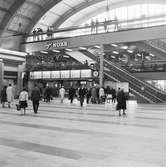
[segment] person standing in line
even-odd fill
[[[64,86],[62,86],[59,91],[59,94],[61,99],[61,103],[63,103],[64,98],[65,94],[65,91]]]
[[[74,97],[76,92],[74,88],[73,87],[72,85],[69,89],[69,97],[71,105],[73,102]]]
[[[116,108],[119,112],[119,116],[121,116],[121,110],[123,110],[123,115],[126,115],[125,111],[126,109],[126,97],[124,92],[122,88],[121,92],[120,89],[117,94],[117,107]]]
[[[80,88],[78,93],[80,101],[80,106],[83,107],[83,104],[86,93],[86,88],[85,90],[84,86],[83,84]]]
[[[89,101],[91,97],[91,88],[89,88],[91,87],[87,88],[86,99],[87,104],[89,104]]]
[[[102,103],[103,103],[104,99],[103,101],[104,98],[104,94],[105,95],[103,87],[100,87],[99,92],[99,102]]]
[[[9,108],[11,108],[11,102],[12,102],[14,97],[13,96],[13,89],[11,84],[10,83],[6,90],[7,97],[8,107]]]
[[[31,98],[33,105],[33,109],[35,114],[38,113],[38,110],[40,98],[40,92],[38,87],[37,86],[36,84],[34,88],[35,89],[33,89],[31,94]]]
[[[23,89],[20,93],[19,97],[19,101],[21,110],[21,116],[22,114],[22,108],[24,112],[24,116],[26,113],[26,109],[28,106],[28,93],[26,89],[24,87]]]
[[[6,88],[7,88],[5,85],[1,91],[1,98],[2,108],[5,108],[5,103],[7,100]]]
[[[93,86],[91,90],[91,100],[92,104],[95,104],[97,101],[97,91],[95,86]]]
[[[112,96],[112,103],[115,103],[116,99],[116,90],[112,88],[111,90]]]

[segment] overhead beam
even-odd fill
[[[63,42],[67,43],[67,46],[57,47],[59,48],[58,49],[71,48],[78,48],[82,46],[90,46],[98,44],[102,45],[103,44],[119,43],[130,42],[140,41],[147,40],[157,39],[166,38],[166,26],[155,26],[157,27],[139,28],[140,29],[125,30],[116,32],[104,33],[100,34],[96,34],[81,36],[67,38],[51,40],[49,41],[43,41],[34,42],[23,44],[24,47],[26,52],[35,52],[43,50],[47,50],[48,44],[48,43],[52,43]],[[57,49],[57,48],[53,47],[50,47],[49,50]]]

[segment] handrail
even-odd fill
[[[140,84],[141,81],[144,86],[146,83],[145,83],[140,80],[136,78],[129,74],[131,73],[127,72],[129,71],[123,70],[119,67],[118,67],[111,62],[108,62],[108,64],[113,68],[110,68],[108,67],[109,70],[116,71],[115,69],[119,70],[124,73],[126,73],[126,75],[131,77],[135,79],[136,82],[137,80]],[[154,98],[156,102],[165,102],[160,98],[159,98],[155,95],[154,95],[150,92],[154,89],[150,89],[151,88],[151,85],[146,84],[148,85],[148,87],[150,90],[148,91],[146,88],[145,92],[146,90],[146,96],[149,96],[149,100],[151,96],[152,97]],[[132,86],[136,88],[134,89],[137,89],[137,92],[141,91],[141,84],[140,86],[136,85],[134,81],[135,80],[131,80],[127,78],[123,79],[125,78],[122,78],[122,76],[120,77],[124,80],[126,80],[131,84],[129,85],[134,85]],[[98,59],[97,58],[94,54],[95,53],[91,53],[90,49],[88,52],[86,49],[87,55],[88,53],[91,54],[91,58],[93,55],[94,59]],[[104,71],[104,73],[107,73],[107,76],[109,72]],[[117,75],[117,72],[114,72],[114,75]],[[109,61],[105,59],[104,61],[106,62]],[[114,81],[115,79],[115,77],[113,77]],[[119,81],[117,78],[116,80]],[[150,102],[153,100],[149,101]],[[137,86],[137,88],[135,87]],[[156,93],[156,90],[155,91]],[[147,95],[148,94],[150,95]]]
[[[145,41],[145,43],[146,43],[162,51],[162,52],[166,53],[166,43],[158,39],[159,40],[155,40]]]
[[[159,98],[155,95],[154,96],[151,92],[147,91],[146,92],[142,92],[142,93],[146,93],[146,97],[147,95],[150,100],[150,97],[154,97],[152,98],[156,100],[155,101],[157,100],[159,102],[165,102],[163,100]],[[127,78],[122,77],[124,76],[118,76],[121,78],[125,81],[126,80],[131,84],[129,85],[133,85],[136,89],[136,90],[140,90],[140,87],[137,85],[132,81]],[[111,72],[115,73],[113,74],[116,75],[117,75],[117,72],[113,70]]]
[[[159,21],[153,21],[153,19],[161,18],[165,19],[165,17],[166,15],[159,15],[155,16],[143,17],[134,18],[136,19],[124,20],[110,20],[106,22],[99,22],[98,28],[102,27],[103,28],[102,32],[100,31],[99,33],[102,33],[106,31],[104,31],[104,27],[105,23],[108,23],[107,24],[109,31],[110,32],[114,32],[115,30],[116,29],[114,27],[111,27],[111,30],[109,26],[115,26],[116,23],[118,23],[118,25],[119,29],[115,31],[120,31],[131,29],[135,29],[147,27],[155,27],[159,26],[164,25],[163,22]],[[89,25],[87,26],[76,26],[54,30],[50,33],[52,33],[52,35],[65,32],[80,30],[86,30],[92,27],[93,26]],[[41,32],[41,33],[35,35],[39,35],[42,36],[47,35],[47,34],[46,30],[45,32]],[[32,37],[33,37],[33,34],[31,33],[27,35],[26,34],[27,40]],[[91,31],[88,32],[90,33],[85,33],[85,32],[81,35],[86,35],[86,34],[90,35],[91,33]],[[149,25],[148,24],[153,24],[154,23],[158,23],[158,24],[154,26],[152,25],[151,26]],[[48,39],[42,39],[44,40],[39,39],[41,40],[37,40],[34,42],[39,41],[43,41]],[[33,40],[32,40],[28,41],[27,41],[24,43],[33,42]],[[66,36],[62,36],[65,37],[69,37],[68,35]],[[78,35],[72,35],[75,36],[80,36]],[[144,24],[146,24],[148,25],[144,26]],[[50,39],[54,39],[54,36],[53,38]],[[127,28],[126,26],[127,23]],[[92,34],[94,34],[93,32]]]
[[[123,70],[119,67],[118,67],[111,62],[105,59],[104,60],[105,62],[113,66],[123,72],[130,76],[132,78],[138,81],[139,82],[141,82],[144,86],[149,87],[155,91],[156,92],[158,92],[166,95],[166,93],[156,88],[145,82],[143,82],[143,81],[138,79],[129,73],[127,70],[123,69]]]
[[[136,91],[130,87],[129,88],[132,92],[136,92],[134,93],[138,95],[141,97],[146,100],[150,103],[153,103],[154,105],[154,102],[148,98],[146,97],[142,94]],[[119,80],[109,74],[107,73],[109,72],[104,71],[104,74],[111,78],[115,81],[118,82],[116,81],[120,81]]]

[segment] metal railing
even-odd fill
[[[25,43],[32,42],[47,40],[54,39],[64,38],[78,36],[95,34],[111,32],[128,30],[131,29],[143,28],[148,27],[158,26],[165,25],[166,23],[166,15],[157,15],[155,16],[141,17],[133,19],[127,20],[109,20],[105,22],[99,22],[99,24],[95,26],[95,30],[93,31],[92,32],[92,27],[91,25],[81,26],[76,26],[54,30],[49,34],[49,36],[47,32],[43,32],[37,33],[35,35],[32,33],[28,35]],[[105,29],[105,25],[107,25],[107,29]]]

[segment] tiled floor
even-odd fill
[[[19,115],[21,112],[16,111],[14,103],[11,109],[0,107],[0,167],[84,167],[166,167],[166,105],[161,105],[137,104],[133,101],[127,102],[128,110],[126,116],[119,117],[117,111],[115,111],[115,104],[90,104],[86,105],[81,109],[76,101],[71,105],[66,99],[64,104],[60,104],[60,99],[56,99],[49,104],[42,102],[40,105],[38,114],[33,114],[31,103],[30,103],[27,111],[27,115],[23,116]]]

